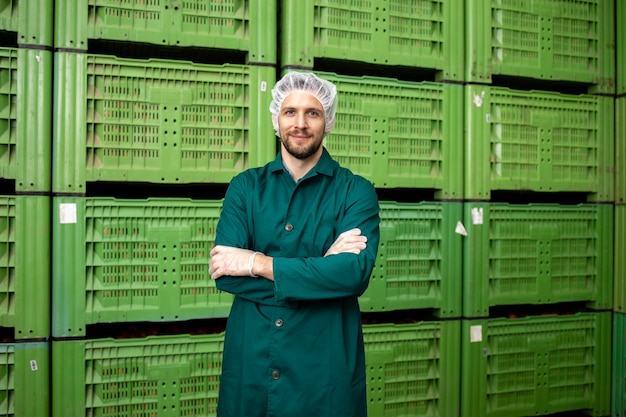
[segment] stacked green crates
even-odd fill
[[[463,321],[462,329],[461,416],[507,416],[516,417],[551,414],[575,410],[585,410],[588,414],[599,417],[609,415],[611,361],[610,357],[611,333],[611,312],[597,312],[555,316],[550,315],[516,318],[489,318]]]
[[[319,58],[341,60],[340,66],[352,67],[367,64],[413,67],[437,71],[439,80],[463,81],[463,59],[462,52],[463,2],[459,0],[436,0],[416,1],[394,0],[372,0],[347,3],[341,0],[282,0],[281,41],[282,46],[281,65],[287,68],[315,68],[315,60]]]
[[[626,314],[616,311],[613,314],[613,324],[612,353],[611,357],[612,361],[611,412],[611,416],[622,416],[626,414]]]
[[[615,94],[615,31],[614,12],[615,2],[611,0],[592,0],[588,1],[568,0],[545,1],[539,0],[523,0],[512,2],[505,2],[497,0],[470,0],[466,6],[468,15],[466,23],[467,42],[465,47],[466,65],[466,81],[473,83],[491,83],[495,76],[511,76],[550,81],[571,81],[589,84],[589,92]]]
[[[44,417],[50,415],[50,380],[51,376],[50,359],[50,342],[43,342],[5,343],[0,343],[0,393],[0,416],[6,417],[19,416],[39,416]]]
[[[218,291],[207,272],[210,250],[213,244],[221,206],[220,201],[158,198],[134,200],[109,198],[57,197],[55,201],[53,237],[55,251],[53,294],[53,334],[56,338],[85,336],[88,324],[131,322],[167,322],[214,317],[227,317],[233,296]]]
[[[413,323],[393,324],[364,324],[363,328],[366,359],[368,414],[373,417],[380,416],[425,416],[429,415],[448,416],[457,416],[459,400],[460,358],[458,351],[460,331],[460,320],[449,321],[422,321]]]
[[[223,347],[223,334],[152,336],[143,338],[115,339],[110,338],[83,340],[53,341],[52,346],[52,363],[64,372],[52,372],[52,385],[64,388],[54,391],[52,416],[100,415],[115,416],[215,416]]]
[[[459,317],[461,313],[461,297],[462,265],[458,261],[461,257],[461,236],[455,232],[456,223],[462,216],[462,202],[402,203],[380,201],[380,239],[377,261],[371,276],[368,288],[358,301],[363,312],[377,312],[418,309],[433,309],[438,317]]]
[[[7,415],[48,415],[47,401],[34,401],[49,390],[47,351],[52,348],[53,415],[215,415],[223,335],[125,336],[129,339],[85,338],[87,326],[148,321],[170,323],[203,317],[225,318],[231,299],[216,292],[205,271],[221,201],[160,198],[133,200],[88,195],[90,186],[122,183],[131,187],[227,183],[234,174],[270,160],[277,152],[267,110],[278,63],[286,70],[309,69],[338,84],[337,126],[324,145],[341,164],[372,181],[379,190],[398,192],[408,203],[381,200],[381,246],[368,291],[359,299],[364,315],[391,312],[418,316],[410,323],[364,324],[369,415],[378,417],[404,414],[465,417],[542,415],[579,409],[600,417],[608,414],[610,309],[614,308],[613,334],[622,332],[625,209],[626,205],[624,98],[613,98],[626,92],[621,1],[578,0],[421,0],[280,0],[216,0],[120,2],[111,0],[7,1],[0,9],[0,30],[16,37],[19,47],[0,47],[0,149],[0,179],[14,181],[17,195],[0,196],[0,211],[5,211],[5,257],[0,326],[13,327],[19,342],[4,345],[15,381],[0,379],[7,396],[0,405]],[[506,192],[523,200],[527,192],[577,194],[577,204],[505,203],[492,197]],[[613,338],[613,416],[623,413],[623,348]],[[217,55],[226,50],[245,54],[246,63],[201,64],[183,58],[198,47]],[[560,302],[583,303],[594,312],[559,311],[559,315],[516,317],[527,303],[547,311]],[[175,60],[132,57],[134,46],[144,51],[182,51]],[[90,45],[122,45],[126,57],[93,53]],[[570,82],[584,86],[586,94],[549,91]],[[50,260],[53,266],[52,331],[50,324]],[[421,310],[434,310],[438,320],[422,320]],[[490,316],[493,308],[510,309],[510,316]],[[417,202],[425,192],[434,191],[436,201]],[[51,335],[55,342],[29,341]]]
[[[54,0],[7,0],[2,2],[0,9],[0,31],[5,31],[14,34],[18,44],[27,48],[53,47],[53,23]]]
[[[14,180],[16,190],[25,193],[44,193],[50,191],[51,183],[50,169],[51,165],[51,142],[52,52],[42,49],[0,47],[0,178]]]
[[[465,99],[466,123],[465,150],[465,199],[489,200],[492,191],[501,190],[548,192],[570,192],[585,193],[590,201],[610,202],[614,200],[614,101],[612,97],[567,94],[545,91],[524,91],[501,87],[478,85],[467,85]]]
[[[602,310],[610,309],[612,305],[613,249],[613,205],[508,204],[504,203],[465,203],[464,222],[468,235],[465,239],[464,253],[463,310],[464,317],[486,317],[489,313],[489,307],[504,305],[539,305],[569,302],[586,302],[590,308]]]
[[[215,415],[223,339],[222,333],[208,334],[191,326],[213,321],[225,321],[233,296],[217,291],[207,269],[225,186],[234,176],[248,168],[262,165],[276,156],[276,141],[269,112],[270,90],[276,80],[277,48],[276,39],[277,1],[211,0],[126,2],[99,0],[55,2],[53,95],[54,145],[51,157],[52,223],[52,414],[59,417],[70,415]],[[151,326],[150,334],[134,330]]]
[[[50,336],[50,267],[50,243],[48,238],[50,231],[50,177],[51,123],[50,114],[52,53],[48,51],[37,49],[0,47],[0,177],[7,182],[0,193],[0,200],[2,248],[0,289],[2,293],[0,308],[0,326],[13,328],[16,340],[46,338]]]
[[[52,48],[53,0],[16,1],[8,0],[0,4],[0,393],[0,416],[48,416],[50,412],[50,272],[50,229],[52,121],[52,77],[53,57]]]
[[[612,374],[612,393],[611,416],[621,416],[626,415],[626,348],[625,342],[626,335],[626,261],[623,255],[626,251],[626,49],[626,28],[623,23],[626,16],[626,4],[622,1],[616,1],[616,79],[617,83],[615,103],[615,146],[616,150],[615,191],[615,224],[614,247],[614,302],[613,311]]]
[[[462,198],[462,144],[463,126],[461,122],[463,90],[459,85],[428,82],[411,82],[372,76],[357,77],[317,71],[317,75],[332,82],[337,86],[338,100],[335,128],[324,144],[332,156],[343,166],[371,181],[378,188],[419,188],[436,190],[436,196],[443,200],[454,200]]]
[[[626,204],[626,96],[615,98],[615,173],[615,204]]]
[[[308,70],[337,85],[338,99],[335,127],[324,143],[329,152],[342,166],[367,179],[388,198],[380,198],[381,236],[377,258],[368,288],[358,300],[363,313],[368,387],[368,413],[373,417],[408,415],[459,416],[460,333],[462,268],[462,237],[457,230],[462,218],[463,178],[463,59],[462,52],[463,2],[458,0],[404,1],[373,0],[349,2],[334,0],[282,0],[279,36],[282,72]]]
[[[626,94],[626,27],[621,23],[626,21],[626,5],[620,1],[616,1],[616,22],[619,22],[616,25],[616,82],[617,80],[616,94],[619,96]]]
[[[464,226],[467,235],[463,241],[463,299],[461,395],[461,417],[541,415],[577,411],[603,417],[609,413],[611,311],[616,296],[613,291],[615,209],[619,146],[615,141],[615,41],[614,1],[526,0],[507,2],[495,0],[471,0],[466,6],[465,85]]]
[[[89,40],[120,41],[187,48],[196,47],[243,51],[247,53],[247,62],[253,63],[276,64],[276,0],[253,1],[247,0],[195,0],[180,2],[154,1],[144,2],[122,2],[111,0],[68,0],[56,3],[55,40],[55,47],[61,49],[88,50]]]
[[[275,79],[275,68],[267,66],[198,64],[184,61],[127,59],[108,56],[57,52],[56,63],[54,182],[54,192],[84,193],[87,182],[145,182],[157,184],[226,183],[235,175],[249,167],[261,165],[275,156],[275,142],[269,116],[270,88]]]

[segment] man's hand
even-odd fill
[[[367,237],[362,235],[360,229],[356,228],[341,233],[325,254],[324,256],[327,256],[342,253],[351,253],[358,254],[366,248]]]
[[[251,264],[254,258],[255,252],[251,250],[218,245],[211,250],[210,254],[211,258],[209,262],[209,273],[213,279],[217,279],[223,276],[252,276],[251,269]]]

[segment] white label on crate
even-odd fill
[[[264,92],[267,90],[267,83],[266,81],[262,81],[261,84],[261,91]]]
[[[38,370],[37,361],[35,360],[31,360],[30,362],[30,366],[32,371],[36,371]]]
[[[467,236],[467,232],[463,224],[459,221],[458,220],[456,227],[455,232],[463,236]]]
[[[61,224],[73,224],[77,223],[76,204],[72,203],[62,203],[59,205],[60,221]]]
[[[473,343],[478,342],[482,342],[482,326],[480,325],[473,325],[475,326],[470,326],[470,342]]]
[[[485,93],[483,90],[480,95],[478,94],[474,94],[473,102],[476,107],[482,107],[483,101],[484,95],[485,97]]]
[[[471,212],[472,218],[472,224],[477,225],[479,225],[483,224],[483,209],[481,208],[472,208]]]

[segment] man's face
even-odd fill
[[[324,111],[322,105],[315,97],[310,94],[301,92],[297,92],[291,94],[285,98],[282,104],[278,119],[280,139],[284,147],[289,154],[298,159],[304,160],[311,156],[321,152],[321,147],[324,135],[325,123]]]

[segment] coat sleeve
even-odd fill
[[[248,215],[246,194],[248,190],[245,174],[240,174],[231,181],[225,196],[216,230],[215,244],[247,249],[252,249]],[[266,279],[260,278],[224,276],[214,281],[218,289],[258,303],[276,305],[274,294],[274,283]]]
[[[306,300],[318,300],[354,296],[359,296],[366,290],[376,259],[380,237],[379,222],[379,202],[374,188],[371,183],[360,177],[356,181],[352,182],[347,190],[346,203],[337,228],[338,234],[353,228],[360,228],[363,235],[368,236],[367,248],[358,254],[345,253],[322,257],[294,258],[274,258],[273,262],[276,299],[280,302],[288,302]]]

